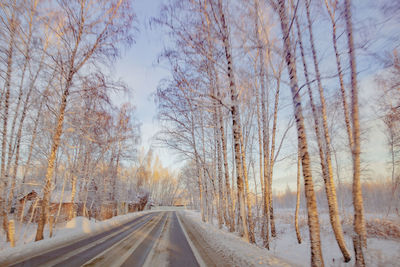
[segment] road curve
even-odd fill
[[[186,237],[176,214],[174,211],[165,211],[161,212],[152,212],[136,218],[125,224],[115,228],[54,250],[38,255],[26,260],[16,263],[10,266],[111,266],[154,266],[155,261],[158,261],[157,266],[199,266],[198,261]]]

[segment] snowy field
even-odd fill
[[[302,216],[299,223],[303,243],[298,245],[294,227],[294,216],[288,213],[281,215],[280,211],[276,210],[276,217],[277,237],[271,243],[271,252],[282,257],[289,257],[296,262],[301,262],[308,267],[310,263],[310,247],[308,237],[308,230],[306,216]],[[366,215],[367,226],[376,220],[375,226],[377,231],[375,235],[371,231],[373,227],[367,227],[368,236],[366,256],[367,266],[397,266],[400,261],[400,241],[399,237],[384,236],[387,220],[379,220],[374,216]],[[341,253],[338,247],[331,228],[328,214],[323,213],[320,217],[322,252],[324,256],[324,261],[327,266],[354,266],[353,260],[348,263],[344,263]],[[351,237],[352,229],[352,216],[342,219],[342,224],[345,235],[346,243],[352,255],[352,260],[354,257],[353,245]],[[397,220],[397,228],[400,229],[400,225]]]
[[[270,252],[262,247],[262,241],[260,238],[259,229],[256,230],[257,244],[260,249],[243,249],[252,245],[247,244],[238,247],[239,242],[234,242],[233,235],[239,240],[238,233],[228,233],[227,229],[219,230],[214,219],[214,225],[204,225],[201,229],[209,235],[214,237],[214,242],[219,243],[219,247],[235,251],[234,253],[242,254],[242,257],[249,257],[260,262],[258,264],[264,264],[269,255],[275,256],[279,259],[285,260],[291,265],[310,266],[310,246],[308,236],[308,229],[305,215],[300,216],[299,225],[303,243],[298,245],[294,227],[294,217],[289,210],[278,210],[275,211],[276,219],[277,237],[271,240],[270,247]],[[400,227],[399,218],[394,217],[382,219],[378,219],[380,215],[374,214],[366,214],[367,223],[368,241],[366,253],[367,266],[399,266],[400,258]],[[322,214],[320,217],[322,250],[326,266],[354,266],[353,260],[348,263],[344,263],[341,253],[334,238],[329,221],[328,214]],[[352,223],[350,215],[342,220],[347,245],[354,259],[351,236],[352,228]],[[199,212],[191,211],[185,211],[184,215],[201,224],[201,217]],[[225,237],[228,235],[232,236],[232,238]]]

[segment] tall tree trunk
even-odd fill
[[[205,216],[205,218],[206,222],[210,222],[210,212],[209,199],[209,195],[208,180],[206,177],[206,170],[204,166],[202,167],[202,171],[203,177],[202,175],[203,180],[204,196]],[[203,166],[203,163],[202,164]]]
[[[203,192],[203,183],[202,174],[198,157],[199,157],[196,152],[195,154],[196,160],[196,166],[198,178],[199,196],[200,207],[201,217],[203,222],[207,221],[206,220],[205,217],[204,206],[204,202],[203,197],[204,199]]]
[[[270,168],[269,161],[269,129],[268,108],[268,104],[266,107],[266,102],[268,102],[268,95],[266,96],[265,80],[264,63],[264,58],[263,51],[264,50],[260,49],[260,73],[259,73],[261,88],[261,113],[262,117],[263,155],[263,177],[264,191],[263,206],[264,224],[264,234],[263,239],[264,247],[269,248],[269,236],[270,214],[270,185],[268,177]],[[259,46],[263,47],[261,43],[260,41]],[[257,33],[258,36],[258,30]]]
[[[217,102],[213,100],[213,120],[218,123],[214,129],[214,138],[216,142],[216,150],[218,181],[218,190],[217,205],[218,223],[219,228],[223,227],[222,226],[222,215],[226,224],[228,221],[226,210],[227,202],[226,194],[224,192],[222,184],[222,159],[221,148],[220,129],[219,122],[220,124],[219,116],[221,116]],[[210,32],[210,23],[209,16],[207,12],[207,2],[204,2],[203,13],[206,21],[208,50],[207,53],[207,73],[209,77],[210,82],[211,94],[214,96],[219,93],[219,83],[218,74],[215,68],[213,55],[214,51],[214,47],[211,39]]]
[[[301,244],[302,241],[300,232],[299,230],[298,217],[300,205],[300,194],[301,188],[300,184],[301,168],[301,157],[300,152],[298,149],[297,162],[297,187],[296,200],[295,219],[295,226],[296,236],[299,244]]]
[[[118,146],[116,162],[115,167],[115,174],[113,182],[113,200],[118,204],[121,198],[116,197],[114,197],[119,195],[119,193],[117,190],[117,185],[118,187],[117,181],[119,181],[119,169],[121,157],[122,149],[122,138],[124,137],[120,137],[120,138],[118,141]],[[114,213],[114,217],[118,215],[118,207],[117,205],[117,209]],[[123,127],[125,127],[124,125]]]
[[[335,54],[336,62],[337,69],[340,87],[342,102],[346,128],[348,137],[349,147],[352,147],[353,141],[353,136],[351,127],[349,107],[348,107],[346,90],[344,85],[344,81],[342,68],[341,63],[340,56],[337,45],[337,35],[336,24],[335,13],[337,2],[335,2],[335,5],[331,8],[327,0],[325,0],[325,4],[327,8],[331,20],[332,26],[332,41]],[[343,202],[343,196],[341,196],[341,206],[344,211]],[[340,188],[340,180],[338,175],[339,186]],[[336,151],[335,153],[335,160],[336,158]],[[336,162],[337,165],[337,159]]]
[[[252,208],[250,196],[250,192],[248,180],[248,173],[246,160],[244,143],[242,131],[240,126],[239,124],[240,142],[241,159],[242,161],[243,173],[245,189],[245,195],[247,207],[247,215],[249,230],[249,240],[251,243],[255,243],[254,228],[254,224],[252,216]],[[239,119],[239,123],[240,125],[240,121]]]
[[[249,121],[252,113],[250,112],[245,120],[247,123],[241,123],[240,116],[238,121],[240,128],[240,145],[242,168],[243,172],[244,184],[245,199],[245,203],[247,207],[247,217],[249,230],[249,234],[250,242],[253,243],[255,242],[254,229],[254,224],[252,212],[252,207],[249,184],[248,178],[249,172],[247,165],[246,154],[247,146],[249,146],[248,137],[249,139],[251,127],[244,127],[251,124],[247,121]],[[251,152],[251,143],[249,149]],[[251,163],[251,157],[250,160]]]
[[[263,239],[264,247],[269,248],[269,233],[270,217],[269,213],[270,209],[269,207],[270,205],[269,201],[270,189],[268,178],[269,170],[270,166],[269,165],[269,126],[267,129],[267,116],[265,106],[265,92],[262,91],[261,104],[262,113],[263,135],[263,156],[264,174],[263,172],[264,178],[264,194],[263,205],[264,209],[263,212],[265,225],[265,229]]]
[[[200,209],[202,221],[205,222],[204,204],[203,201],[203,180],[200,163],[200,156],[198,153],[196,145],[195,131],[193,111],[191,103],[189,101],[191,116],[191,135],[193,143],[193,147],[195,159],[196,169],[197,170],[199,195]]]
[[[272,237],[276,237],[276,232],[275,225],[273,208],[272,189],[272,184],[273,170],[275,162],[275,150],[277,122],[277,118],[279,103],[280,82],[278,80],[275,96],[274,110],[273,119],[273,126],[272,130],[271,149],[270,153],[269,172],[268,176],[269,186],[269,206],[271,230],[271,235]]]
[[[215,120],[217,123],[217,127],[215,130],[216,147],[217,159],[218,179],[219,201],[219,209],[221,213],[219,216],[221,216],[221,222],[222,222],[222,216],[226,224],[228,221],[226,210],[226,194],[223,185],[222,163],[221,142],[219,131],[220,131],[219,126],[219,119],[218,117],[219,115],[217,111],[217,107],[215,106],[214,110],[215,114]],[[222,227],[222,223],[221,223],[221,227]]]
[[[222,165],[220,161],[220,155],[219,140],[217,132],[218,130],[218,126],[213,128],[214,146],[213,159],[212,168],[214,191],[214,196],[216,203],[218,227],[220,229],[222,228],[223,220],[223,202],[222,179]],[[213,121],[218,121],[216,115],[216,105],[217,104],[213,103]],[[217,185],[216,187],[214,180],[217,179]]]
[[[50,154],[48,160],[48,164],[46,172],[45,181],[45,185],[43,189],[43,196],[41,204],[40,216],[37,230],[36,234],[35,241],[43,240],[43,233],[45,224],[47,219],[49,206],[52,183],[52,180],[54,172],[54,165],[58,149],[60,143],[60,139],[62,132],[63,125],[65,112],[70,88],[72,84],[72,79],[73,73],[71,72],[68,77],[65,88],[63,92],[61,104],[57,117],[57,125],[52,140],[52,145]]]
[[[340,221],[335,184],[333,178],[333,173],[330,148],[331,147],[329,131],[327,121],[327,117],[325,99],[320,74],[314,41],[309,4],[310,4],[308,0],[306,0],[306,9],[309,35],[314,66],[320,99],[321,104],[324,141],[321,138],[319,120],[313,98],[310,84],[308,76],[307,69],[302,42],[301,32],[297,17],[296,15],[296,23],[300,47],[306,80],[312,111],[314,117],[315,129],[319,151],[322,171],[325,184],[325,189],[328,203],[330,222],[338,245],[346,262],[350,261],[351,257],[346,245]],[[324,153],[323,144],[325,142],[325,151]]]
[[[255,89],[257,114],[258,137],[259,161],[259,176],[261,188],[262,196],[262,208],[264,204],[264,195],[263,166],[263,148],[262,135],[261,131],[262,127],[260,109],[260,102],[259,91],[256,85]],[[261,227],[261,234],[263,238],[265,234],[265,224],[264,220],[262,220]]]
[[[347,101],[347,96],[345,88],[341,63],[340,56],[337,45],[336,28],[336,21],[334,13],[334,10],[331,9],[327,1],[328,0],[325,0],[325,4],[329,13],[332,25],[332,40],[335,54],[337,70],[338,74],[339,81],[341,94],[342,98],[342,102],[344,114],[347,133],[348,134],[349,146],[352,146],[353,140],[353,136],[351,128],[350,115],[349,109]]]
[[[260,167],[260,174],[263,169],[263,176],[261,184],[262,186],[263,210],[263,216],[264,218],[262,226],[262,233],[264,246],[269,249],[269,228],[270,220],[271,204],[270,200],[272,199],[270,189],[271,189],[268,177],[269,177],[269,128],[268,117],[266,108],[265,104],[266,100],[265,71],[264,54],[264,46],[262,42],[260,37],[259,16],[259,1],[255,0],[255,28],[256,38],[258,49],[258,54],[260,62],[258,74],[260,82],[261,98],[261,114],[262,126],[258,129],[262,128],[262,149],[260,148],[260,153],[262,150],[263,161],[263,167]],[[258,90],[255,97],[258,98]],[[259,112],[257,113],[258,117],[259,117]],[[258,100],[257,103],[258,106]]]
[[[320,231],[316,199],[312,176],[310,159],[309,155],[303,115],[296,70],[295,58],[291,51],[293,51],[290,39],[290,33],[284,0],[278,0],[278,9],[282,31],[284,50],[285,57],[290,80],[290,84],[296,121],[298,137],[302,161],[302,167],[304,179],[308,218],[309,230],[311,245],[311,266],[324,266],[321,248]]]
[[[228,163],[227,146],[227,142],[225,136],[224,124],[221,109],[220,107],[216,107],[219,114],[220,137],[222,145],[222,149],[224,169],[225,181],[226,199],[227,197],[226,203],[228,210],[229,219],[230,223],[229,231],[232,232],[235,230],[234,216],[234,205],[232,201],[232,192],[230,184],[229,170]],[[217,95],[218,93],[218,97],[220,97],[220,92],[218,89]]]
[[[203,116],[204,115],[200,114],[200,118],[201,136],[201,141],[202,154],[200,160],[202,166],[203,172],[203,177],[205,196],[204,200],[205,200],[206,221],[206,222],[210,222],[210,218],[212,221],[212,214],[210,214],[210,205],[212,205],[212,201],[210,204],[208,182],[208,179],[206,179],[207,169],[206,163],[205,146],[205,142],[204,125]]]
[[[0,181],[0,206],[1,212],[3,219],[3,228],[6,234],[7,242],[11,239],[9,238],[8,223],[8,216],[6,208],[6,192],[8,184],[8,173],[6,167],[6,149],[8,129],[8,122],[10,99],[11,83],[13,67],[13,61],[15,45],[16,25],[15,11],[16,7],[16,2],[14,1],[11,8],[13,8],[10,20],[10,27],[9,31],[10,37],[8,50],[6,51],[7,59],[7,70],[5,79],[4,98],[3,128],[2,139],[1,156],[0,179],[3,181]]]
[[[350,0],[345,0],[345,9],[346,29],[348,37],[349,57],[351,73],[352,111],[353,137],[352,155],[353,157],[353,188],[354,222],[354,231],[353,242],[357,267],[358,266],[365,266],[365,262],[363,253],[363,249],[367,246],[366,234],[363,201],[361,188],[360,175],[360,127],[359,122],[358,91],[357,82],[356,63],[351,16],[351,5]]]
[[[231,97],[232,104],[230,109],[232,117],[232,126],[234,142],[237,185],[239,197],[238,201],[240,210],[240,216],[243,227],[244,238],[248,243],[250,239],[247,222],[247,218],[245,208],[245,201],[242,172],[241,153],[241,146],[240,142],[241,136],[240,119],[240,114],[238,102],[238,95],[235,83],[234,74],[232,66],[232,57],[230,43],[229,33],[225,18],[225,15],[222,8],[222,0],[218,0],[218,6],[222,27],[221,31],[224,47],[225,55],[227,62],[227,72]]]
[[[256,229],[257,225],[257,222],[259,222],[259,208],[258,193],[258,189],[257,178],[255,166],[255,160],[252,160],[251,162],[251,166],[253,174],[254,184],[255,204],[256,212],[254,219],[254,225]]]
[[[69,218],[70,220],[75,217],[75,212],[76,212],[74,204],[75,200],[77,185],[77,173],[75,173],[75,167],[73,167],[72,172],[71,190],[71,203],[73,206],[71,210],[70,211]]]

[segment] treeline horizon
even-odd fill
[[[361,184],[363,195],[365,213],[375,213],[385,215],[395,215],[400,216],[400,201],[399,197],[396,193],[397,189],[394,190],[391,185],[391,181],[390,177],[385,179],[382,179],[362,181]],[[278,191],[273,194],[274,200],[275,198],[274,204],[276,208],[284,208],[293,209],[296,205],[296,198],[297,190],[292,190],[288,185],[285,190]],[[351,210],[352,196],[352,185],[350,181],[345,181],[340,184],[336,183],[337,192],[338,194],[338,204],[341,211],[347,211]],[[316,188],[316,196],[319,209],[328,210],[328,204],[326,200],[326,194],[322,185],[318,188]],[[304,190],[301,189],[301,194],[300,208],[306,208],[304,201]]]

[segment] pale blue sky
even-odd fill
[[[122,58],[115,64],[115,78],[121,78],[133,91],[133,95],[129,96],[120,95],[114,100],[120,102],[131,102],[136,108],[136,118],[141,122],[142,146],[147,150],[152,144],[152,138],[158,129],[158,123],[155,116],[157,111],[152,94],[156,91],[159,81],[168,76],[168,71],[157,64],[157,57],[163,48],[163,36],[157,27],[150,28],[149,24],[149,20],[153,17],[158,15],[163,0],[135,0],[133,4],[139,24],[140,31],[136,34],[135,44],[123,54]],[[159,155],[163,165],[172,167],[175,163],[175,158],[166,149],[154,148],[155,152]]]

